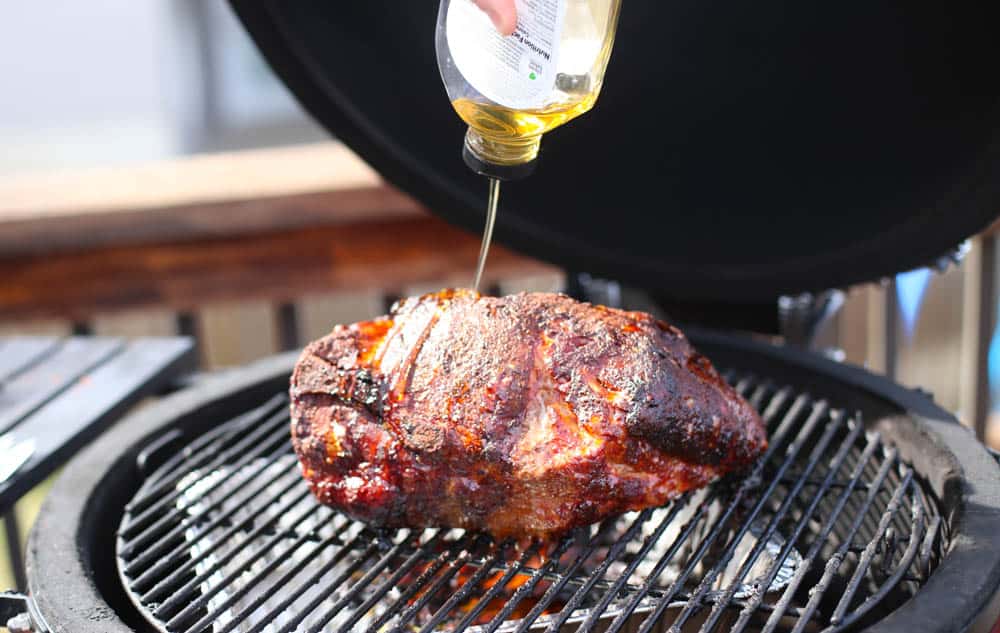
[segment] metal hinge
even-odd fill
[[[0,621],[5,624],[10,633],[49,633],[49,629],[37,609],[33,600],[29,597],[16,592],[6,591],[8,592],[0,592]]]
[[[793,296],[780,296],[778,302],[779,329],[786,342],[792,345],[807,349],[813,348],[817,335],[823,326],[834,318],[843,306],[847,296],[842,290],[830,290],[819,293],[805,293]],[[830,357],[836,359],[835,355]]]

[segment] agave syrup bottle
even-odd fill
[[[506,37],[497,32],[487,15],[470,0],[441,0],[436,37],[439,66],[446,90],[457,113],[469,125],[462,154],[467,165],[478,173],[499,180],[519,178],[533,172],[543,134],[589,111],[597,101],[613,45],[621,0],[516,0],[518,19],[515,33]]]

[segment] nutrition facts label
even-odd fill
[[[518,24],[514,34],[505,38],[497,32],[488,17],[470,0],[452,0],[447,15],[446,33],[452,60],[471,86],[489,99],[501,105],[516,109],[542,108],[555,86],[560,41],[566,10],[566,0],[517,0]]]

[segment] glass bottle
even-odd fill
[[[464,161],[477,173],[503,180],[527,175],[533,170],[543,134],[591,110],[598,98],[612,49],[621,0],[517,0],[518,22],[514,34],[506,37],[497,32],[487,15],[470,0],[441,0],[436,37],[439,68],[452,105],[468,126],[463,152]]]

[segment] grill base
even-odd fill
[[[883,519],[874,512],[861,515],[857,538],[866,540],[849,547],[842,566],[847,574],[833,574],[823,595],[839,598],[850,592],[853,570],[866,569],[837,626],[873,626],[887,630],[909,630],[915,617],[924,623],[969,624],[975,616],[997,619],[989,604],[999,579],[1000,560],[993,547],[974,547],[977,542],[987,543],[1000,512],[996,509],[998,470],[985,451],[928,400],[863,372],[786,350],[723,337],[695,336],[695,343],[719,364],[746,367],[780,381],[787,373],[796,379],[792,384],[861,409],[869,421],[890,415],[911,414],[878,428],[900,454],[895,457],[881,448],[873,449],[873,468],[863,468],[863,477],[877,476],[886,463],[885,487],[872,502],[884,509],[899,497],[880,537]],[[289,356],[247,369],[172,398],[124,423],[74,462],[54,490],[28,547],[31,588],[45,616],[78,632],[148,630],[148,620],[128,601],[111,556],[115,529],[124,515],[121,510],[141,486],[162,478],[170,468],[168,460],[190,437],[213,441],[206,432],[226,433],[219,423],[268,400],[269,395],[283,390],[293,358]],[[460,603],[467,598],[452,582],[469,582],[480,571],[479,581],[500,575],[535,582],[533,590],[520,589],[520,603],[535,609],[546,602],[560,612],[558,617],[535,614],[549,627],[593,615],[598,608],[618,609],[628,606],[645,586],[641,561],[620,587],[616,587],[638,553],[629,549],[629,544],[646,544],[645,537],[661,525],[660,515],[649,511],[577,536],[557,562],[545,570],[529,557],[517,568],[525,552],[512,543],[504,556],[490,559],[500,545],[477,541],[469,548],[457,533],[442,534],[437,545],[416,541],[424,548],[411,549],[403,532],[386,541],[385,535],[361,533],[364,538],[350,547],[338,546],[344,561],[364,560],[348,575],[359,581],[385,559],[384,572],[397,573],[416,553],[418,560],[404,575],[421,565],[438,566],[432,571],[422,567],[415,578],[397,578],[408,582],[399,592],[420,584],[441,589],[435,594],[390,595],[390,605],[402,605],[389,617],[404,617],[429,627],[435,614],[452,598]],[[755,595],[743,595],[737,590],[724,608],[711,609],[720,599],[717,586],[710,574],[728,550],[718,544],[740,544],[735,534],[759,529],[749,517],[759,505],[758,516],[769,520],[782,512],[781,502],[791,495],[797,499],[788,506],[775,529],[805,559],[813,543],[821,542],[819,556],[828,558],[853,511],[853,498],[866,496],[859,491],[851,492],[828,540],[818,539],[823,527],[808,521],[797,539],[794,528],[817,496],[807,490],[827,477],[829,451],[821,451],[811,477],[801,478],[800,465],[807,467],[836,410],[815,413],[816,400],[799,405],[805,417],[789,423],[785,437],[774,441],[798,394],[791,392],[770,426],[775,451],[758,478],[742,482],[734,480],[714,486],[722,511],[698,499],[672,505],[666,512],[685,507],[703,508],[712,525],[723,525],[718,530],[691,529],[687,549],[677,560],[694,561],[691,550],[703,549],[685,582],[669,584],[666,576],[658,586],[649,585],[650,597],[637,600],[634,617],[591,618],[596,630],[610,626],[629,631],[646,621],[657,623],[641,629],[653,630],[675,619],[702,626],[711,617],[716,630],[728,630],[738,622],[740,612]],[[855,444],[843,443],[848,434],[856,433],[857,449],[863,451],[874,435],[844,414],[829,438],[829,450],[850,444],[842,471],[850,471],[856,463]],[[800,566],[806,570],[787,607],[792,617],[780,619],[778,630],[788,629],[809,605],[808,587],[821,583],[824,566]],[[747,625],[755,629],[765,624],[785,588],[772,597],[766,590]],[[836,474],[814,511],[829,518],[833,509],[824,499],[837,499],[846,481]],[[918,591],[930,599],[906,600],[924,579],[920,574],[924,559],[937,568]],[[335,584],[345,591],[348,585],[333,581],[344,569],[335,566],[336,572],[321,577],[335,601],[346,597],[329,590]],[[814,610],[822,617],[835,617],[837,605],[820,599]],[[863,598],[877,593],[879,587],[890,587],[865,616]],[[775,476],[790,448],[798,442],[800,446],[790,466]],[[594,547],[573,570],[579,541]],[[751,382],[751,398],[756,389],[766,389],[758,404],[780,392]],[[666,544],[678,522],[671,520],[658,539]],[[386,579],[383,571],[374,572],[368,584],[380,588]],[[807,438],[797,440],[809,424],[809,415],[818,415]],[[975,515],[966,515],[963,510],[973,499],[978,505]],[[635,527],[632,538],[620,540],[618,531]],[[958,536],[951,548],[942,557],[941,544]],[[957,582],[975,586],[974,591],[956,592]],[[347,595],[340,614],[359,608],[346,606],[355,598]],[[292,491],[305,492],[293,478],[287,479]],[[479,563],[484,557],[495,563],[487,572]],[[871,555],[862,560],[867,542],[875,543]],[[913,471],[900,466],[900,458],[913,462]],[[965,470],[953,469],[941,466],[960,461]],[[821,630],[821,623],[809,623],[803,630]],[[349,530],[341,534],[350,542],[356,534]],[[106,455],[122,455],[108,466]],[[800,479],[804,484],[794,496],[792,489]],[[319,565],[309,563],[307,573],[317,572]],[[425,603],[411,610],[413,598]],[[316,609],[325,613],[333,605],[325,604]],[[130,513],[142,512],[140,505],[132,505]],[[952,525],[960,525],[960,532],[948,533]],[[625,543],[618,552],[609,551],[618,543]],[[737,357],[739,365],[728,361],[727,355]],[[767,550],[771,541],[762,541],[761,550]],[[914,510],[924,515],[913,522]],[[942,591],[942,582],[951,584],[948,591]],[[287,600],[292,594],[285,592],[278,598]],[[887,563],[879,556],[890,551]],[[206,579],[198,580],[200,594]],[[97,621],[84,614],[98,613]],[[504,594],[504,605],[514,603]],[[878,586],[868,587],[870,576]],[[530,629],[524,620],[516,626]],[[199,475],[207,481],[210,470]],[[601,569],[602,561],[615,560]],[[939,420],[921,419],[932,414]],[[135,552],[149,551],[147,544]],[[908,532],[910,525],[924,525]],[[654,607],[659,613],[644,611]]]

